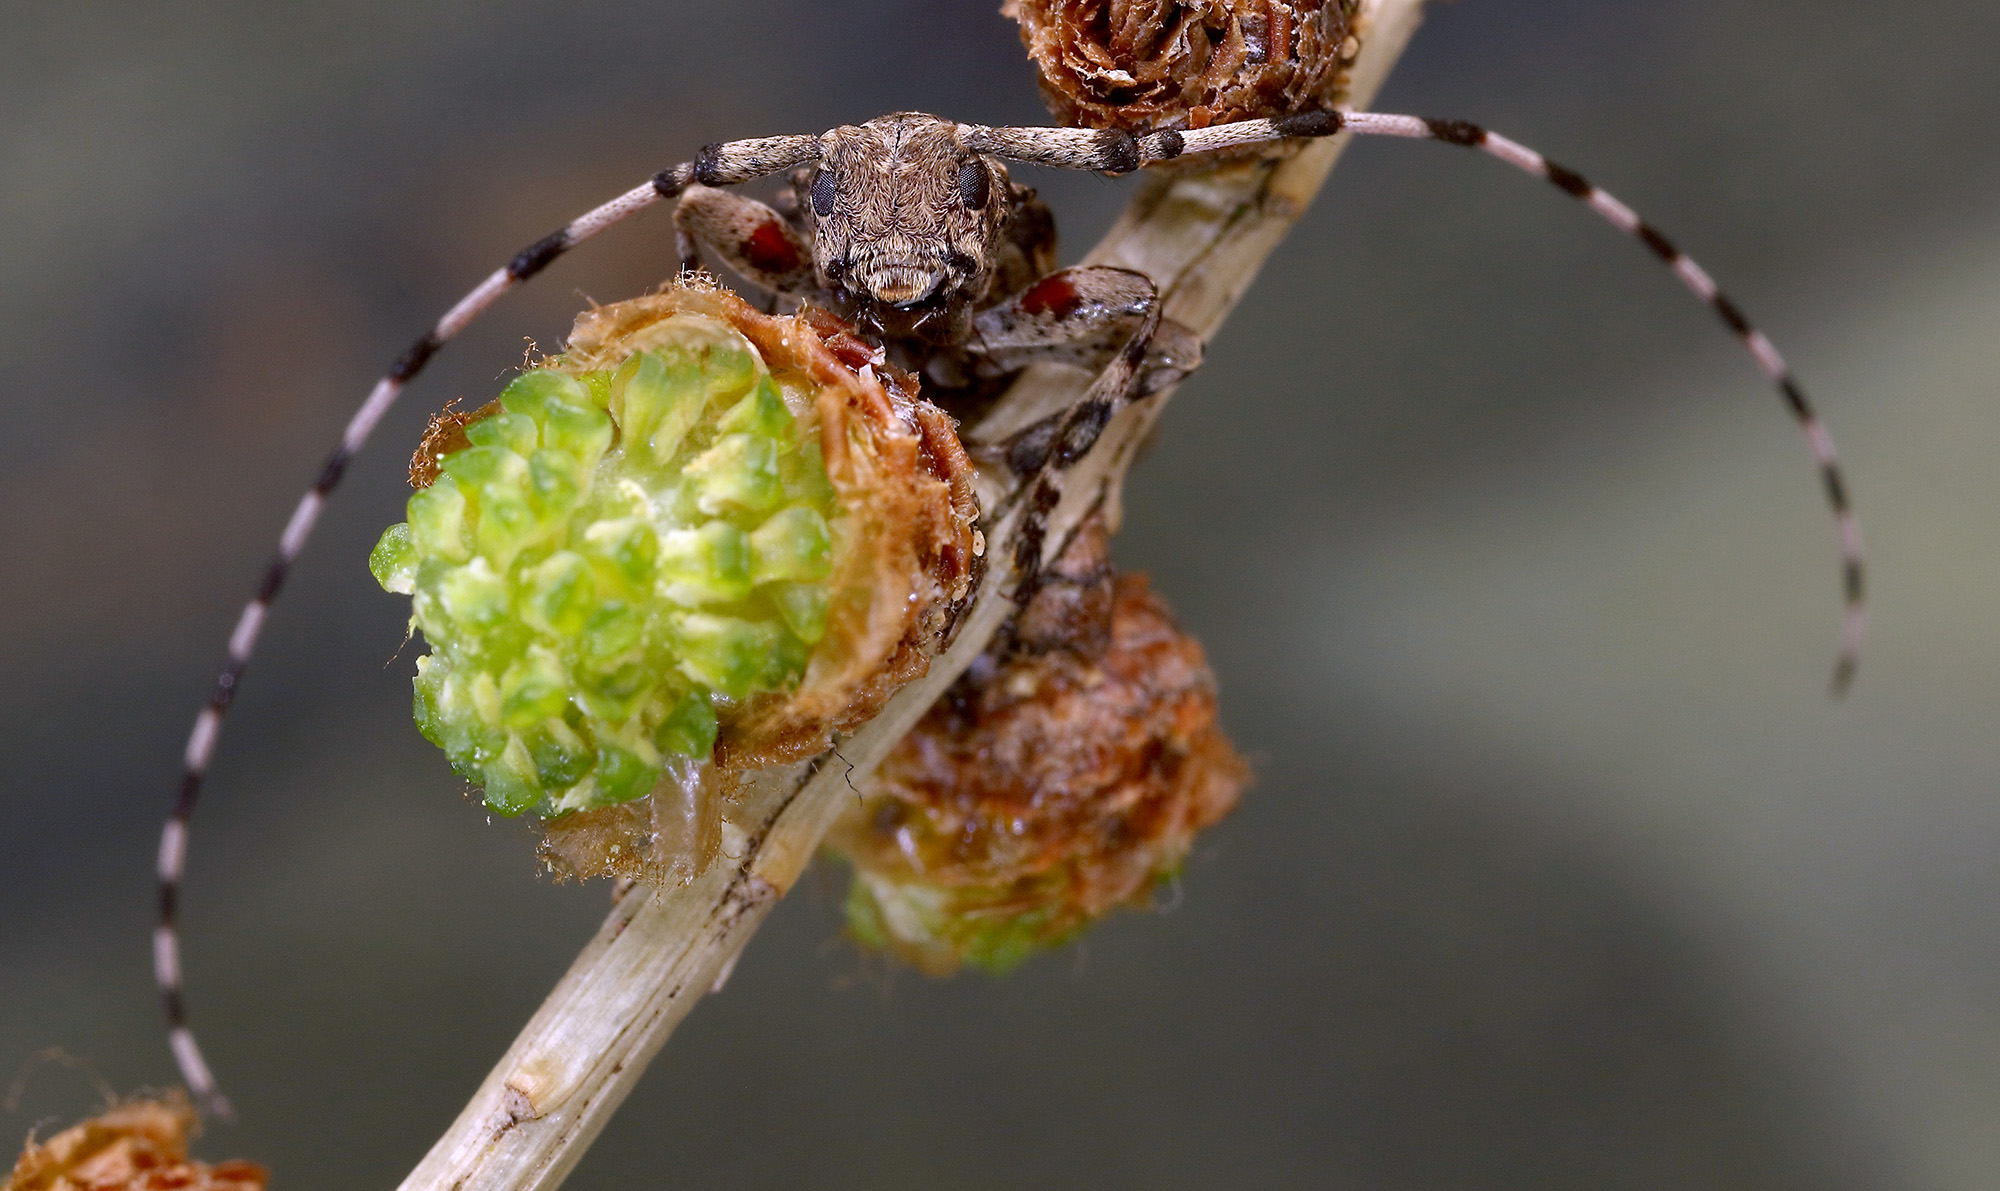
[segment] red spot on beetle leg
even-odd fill
[[[759,271],[774,275],[790,274],[800,269],[804,263],[800,251],[783,226],[775,220],[767,220],[746,237],[740,247],[745,261]]]
[[[1049,276],[1029,289],[1020,298],[1020,309],[1028,315],[1049,315],[1057,319],[1065,318],[1075,310],[1080,301],[1080,296],[1075,286],[1061,271]]]

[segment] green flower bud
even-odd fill
[[[466,430],[466,438],[473,446],[487,446],[525,456],[536,450],[539,445],[539,429],[535,421],[527,415],[505,411],[503,398],[503,412],[491,415],[469,425]]]
[[[532,758],[519,736],[510,736],[501,754],[482,769],[486,802],[502,815],[517,815],[535,805],[542,795],[537,771]]]
[[[495,406],[464,427],[463,446],[440,452],[434,482],[410,498],[409,521],[385,531],[369,560],[384,588],[414,596],[415,621],[433,650],[419,662],[413,710],[419,727],[501,814],[560,814],[618,805],[650,793],[669,755],[707,759],[718,741],[717,699],[730,706],[796,685],[825,629],[834,522],[842,515],[817,443],[748,339],[719,319],[691,313],[662,320],[643,349],[572,376],[560,357],[511,381]]]
[[[474,630],[495,626],[511,612],[512,606],[506,584],[484,557],[476,557],[466,566],[455,570],[443,577],[438,588],[441,607],[445,614],[459,625]],[[431,626],[424,625],[427,636],[432,631]]]
[[[727,616],[693,613],[677,618],[675,636],[678,646],[680,671],[712,691],[734,700],[742,700],[766,672],[768,657],[780,642],[779,631],[773,626]]]
[[[769,589],[773,600],[790,631],[808,645],[817,644],[825,634],[829,601],[827,592],[823,586],[813,583],[773,583]]]
[[[385,590],[400,594],[411,594],[415,592],[418,555],[412,537],[412,532],[408,523],[398,523],[385,530],[371,554],[369,561],[370,571]]]
[[[595,608],[595,587],[589,565],[581,555],[570,551],[562,551],[525,570],[522,576],[522,615],[530,626],[550,639],[574,638],[583,628]]]
[[[644,644],[646,621],[637,611],[623,603],[607,603],[592,613],[577,641],[577,654],[597,669],[629,657]]]
[[[440,476],[436,482],[414,495],[407,506],[409,535],[421,558],[434,557],[450,562],[465,562],[471,557],[472,545],[469,529],[469,506],[455,478]]]
[[[649,793],[660,775],[662,767],[656,752],[646,745],[631,749],[612,742],[600,747],[598,764],[592,776],[596,785],[596,798],[591,801],[598,805],[614,805],[641,797]]]
[[[808,442],[800,451],[781,455],[779,462],[784,499],[787,503],[816,508],[834,507],[837,497],[828,479],[819,442]]]
[[[541,783],[545,789],[569,789],[581,783],[589,774],[596,761],[596,749],[564,721],[559,719],[551,719],[544,722],[531,738],[529,746],[535,761]]]
[[[744,433],[727,435],[687,464],[686,472],[694,482],[698,509],[711,516],[733,513],[755,513],[773,508],[784,499],[777,444],[770,438]]]
[[[546,369],[537,369],[525,373],[511,382],[502,392],[499,399],[502,408],[509,413],[527,416],[539,426],[547,425],[558,409],[587,409],[593,404],[587,386],[574,377]],[[471,439],[471,428],[466,433]]]
[[[473,446],[444,456],[440,464],[442,472],[456,481],[468,496],[476,495],[488,482],[496,482],[503,487],[511,482],[525,483],[525,460],[505,447]]]
[[[654,732],[654,742],[662,751],[704,758],[711,754],[718,732],[718,722],[709,698],[689,692]]]
[[[534,516],[539,520],[550,522],[566,517],[579,503],[583,486],[587,481],[577,457],[551,447],[535,451],[529,460],[530,501]]]
[[[656,585],[661,594],[674,603],[690,607],[740,601],[750,594],[753,584],[753,537],[727,521],[710,521],[698,529],[670,531],[659,538],[659,566]]]
[[[815,582],[826,579],[830,572],[830,535],[825,519],[817,510],[803,506],[791,506],[771,516],[747,537],[751,555],[751,580],[759,584],[781,580]]]
[[[635,517],[624,517],[613,520],[597,521],[584,530],[580,544],[584,553],[598,564],[598,572],[614,585],[635,593],[647,591],[651,587],[660,549],[657,533],[652,524]]]
[[[632,356],[618,371],[610,383],[611,411],[628,443],[647,443],[644,459],[659,464],[670,462],[704,410],[706,395],[694,360],[681,353],[671,361],[655,351],[641,351]]]
[[[408,521],[382,534],[369,561],[382,586],[407,595],[431,652],[417,662],[412,709],[418,727],[497,813],[544,816],[542,858],[563,876],[619,875],[663,883],[690,880],[721,854],[726,772],[808,759],[869,718],[944,642],[971,591],[980,553],[972,468],[945,415],[920,399],[915,378],[856,354],[851,329],[817,310],[785,318],[762,315],[728,292],[686,280],[654,294],[585,312],[563,351],[512,380],[493,403],[434,419],[412,463]]]
[[[769,377],[761,377],[752,392],[726,411],[718,420],[718,428],[722,433],[743,432],[780,441],[787,441],[793,418],[779,390]]]
[[[522,658],[511,665],[501,680],[501,712],[504,722],[511,728],[529,728],[545,720],[561,716],[567,706],[569,694],[568,677],[555,651],[544,647],[534,647]]]

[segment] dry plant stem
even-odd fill
[[[876,719],[817,762],[762,771],[732,818],[724,843],[725,860],[687,887],[657,895],[637,886],[622,900],[443,1137],[401,1186],[406,1191],[547,1191],[563,1181],[681,1019],[724,976],[772,906],[798,879],[852,791],[848,781],[868,774],[984,647],[1012,610],[1008,569],[1020,520],[1019,487],[992,476],[981,501],[999,514],[987,527],[989,570],[949,649],[933,661],[928,676],[902,690]],[[1150,179],[1087,261],[1139,269],[1160,283],[1167,315],[1212,338],[1268,255],[1307,207],[1348,138],[1316,142],[1285,161],[1233,167],[1219,174]],[[1132,406],[1109,426],[1092,452],[1065,476],[1062,501],[1050,520],[1044,556],[1052,560],[1085,515],[1101,504],[1116,518],[1119,488],[1132,456],[1169,393]],[[1421,19],[1422,0],[1372,0],[1363,7],[1365,43],[1353,76],[1350,102],[1361,107],[1371,99]],[[1089,379],[1073,369],[1030,370],[969,438],[991,441],[1077,399]]]

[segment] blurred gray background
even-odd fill
[[[1360,143],[1183,390],[1132,487],[1119,558],[1149,572],[1212,653],[1232,731],[1261,774],[1243,808],[1200,847],[1172,914],[1130,914],[1005,980],[891,975],[838,940],[839,873],[807,880],[756,941],[727,991],[698,1010],[575,1176],[575,1187],[1993,1188],[2000,1174],[2000,238],[2000,7],[1971,0],[1469,0],[1435,9],[1380,106],[1484,120],[1599,178],[1686,243],[1791,353],[1844,448],[1875,564],[1875,639],[1850,700],[1823,697],[1837,621],[1834,541],[1804,449],[1739,348],[1645,256],[1560,198],[1493,163],[1433,145]],[[0,1079],[40,1047],[61,1044],[122,1090],[172,1079],[148,974],[152,850],[187,726],[290,503],[379,368],[456,295],[522,243],[714,139],[816,129],[906,107],[999,123],[1044,118],[1014,32],[986,0],[71,2],[0,4],[0,806]],[[607,893],[538,880],[525,827],[487,823],[409,722],[401,602],[375,589],[362,560],[404,499],[403,460],[431,408],[490,393],[524,342],[557,343],[581,297],[620,298],[667,275],[671,236],[656,215],[565,261],[441,357],[353,473],[278,613],[235,712],[193,840],[186,960],[193,1017],[244,1117],[203,1147],[272,1164],[284,1189],[393,1186],[442,1128],[600,919]],[[1130,184],[1045,175],[1072,258],[1107,225]],[[91,1107],[81,1077],[42,1071],[0,1137]]]

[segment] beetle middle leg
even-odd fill
[[[1018,577],[1015,598],[1025,602],[1036,590],[1046,535],[1046,521],[1060,501],[1064,473],[1094,446],[1106,425],[1126,406],[1171,384],[1199,365],[1200,341],[1188,328],[1161,318],[1156,286],[1141,273],[1108,267],[1086,267],[1055,272],[1015,298],[978,315],[969,348],[983,367],[1012,370],[1045,361],[1097,368],[1096,377],[1079,401],[1015,434],[1005,445],[1007,463],[1017,474],[1033,476],[1014,562]]]
[[[1088,451],[1109,419],[1133,399],[1147,396],[1184,377],[1201,363],[1200,339],[1188,328],[1159,316],[1157,288],[1144,274],[1112,267],[1092,265],[1055,272],[1013,298],[979,313],[966,348],[975,371],[1006,374],[1037,363],[1057,363],[1094,370],[1098,377],[1079,402],[1018,432],[1005,443],[1009,465],[1019,474],[1034,473],[1051,464],[1064,468]]]

